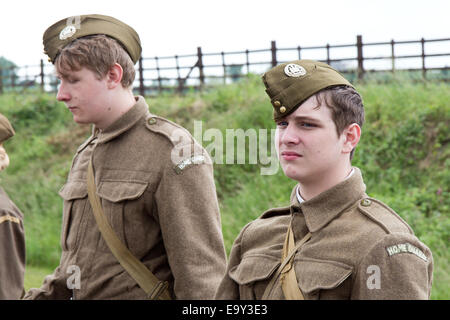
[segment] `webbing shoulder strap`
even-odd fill
[[[103,210],[99,197],[96,192],[96,188],[93,169],[91,160],[88,166],[87,187],[88,191],[88,195],[98,227],[105,241],[113,254],[122,266],[146,293],[151,300],[170,300],[171,298],[168,289],[168,285],[166,281],[161,281],[140,261],[128,250],[115,233],[108,222]]]
[[[304,243],[306,243],[311,237],[311,233],[306,234],[305,237],[300,240],[298,244],[294,246],[294,240],[291,226],[289,226],[286,236],[282,253],[281,264],[274,275],[266,288],[262,297],[262,300],[270,299],[270,297],[277,281],[280,279],[283,292],[287,300],[305,300],[299,288],[294,268],[292,266],[294,255]]]

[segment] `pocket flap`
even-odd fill
[[[68,182],[60,189],[59,194],[64,200],[70,200],[83,198],[87,196],[87,186],[85,182],[79,181],[71,181],[69,182]]]
[[[340,262],[328,260],[322,260],[306,258],[295,260],[294,264],[299,286],[303,292],[310,293],[319,289],[332,289],[337,287],[352,274],[353,267]]]
[[[279,259],[270,256],[262,255],[253,255],[249,256],[244,256],[240,264],[234,267],[229,271],[229,275],[231,279],[232,279],[240,285],[248,284],[257,281],[263,280],[269,278],[277,268],[280,264]]]
[[[125,200],[130,200],[135,199],[139,197],[143,194],[146,189],[148,184],[144,182],[134,182],[126,181],[128,182],[118,181],[102,181],[98,186],[97,191],[98,195],[102,198],[112,202],[119,202]]]

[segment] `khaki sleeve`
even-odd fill
[[[243,235],[249,224],[247,224],[241,231],[237,238],[235,240],[231,249],[230,254],[229,260],[225,274],[221,281],[215,296],[215,299],[220,300],[240,300],[240,295],[239,286],[229,275],[230,270],[234,269],[240,264],[241,260],[241,243]]]
[[[216,192],[211,161],[204,149],[205,164],[196,154],[196,158],[188,157],[176,164],[170,158],[166,161],[161,180],[155,194],[158,218],[169,263],[174,279],[174,292],[177,299],[212,299],[226,268],[226,255],[223,240],[218,202]]]
[[[7,299],[19,299],[23,293],[25,262],[25,243],[23,223],[22,220],[6,213],[4,214],[0,214],[0,300]]]
[[[27,292],[23,298],[25,300],[69,300],[72,296],[72,291],[68,289],[67,284],[67,275],[61,271],[60,267],[57,267],[54,272],[50,275],[46,276],[42,285],[40,288],[32,288]]]
[[[394,233],[387,235],[373,246],[362,260],[357,269],[352,292],[351,299],[401,300],[406,299],[410,300],[415,299],[429,299],[431,291],[432,280],[433,262],[432,254],[428,247],[418,240],[414,235],[403,233]]]

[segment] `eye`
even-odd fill
[[[283,128],[287,127],[288,123],[287,121],[278,121],[277,123],[277,127],[282,128]]]
[[[312,128],[316,127],[316,125],[312,123],[308,122],[300,122],[299,125],[300,127],[307,128]]]

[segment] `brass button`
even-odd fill
[[[371,200],[367,199],[363,199],[362,201],[361,199],[361,204],[362,206],[367,207],[371,205]]]
[[[280,107],[281,106],[281,102],[279,101],[274,101],[273,105],[276,107]]]
[[[282,113],[285,113],[286,111],[286,107],[282,106],[279,111]]]
[[[155,124],[157,123],[155,122],[157,122],[155,118],[149,118],[148,120],[148,124],[152,125]]]

